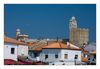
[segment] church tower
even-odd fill
[[[72,17],[69,21],[69,30],[77,28],[77,22],[75,17],[73,15]]]
[[[20,31],[20,29],[16,29],[16,37],[21,34]]]
[[[73,15],[69,21],[69,41],[72,42],[74,41],[75,30],[77,30],[77,22],[75,17]]]
[[[70,43],[71,43],[77,46],[81,47],[85,44],[86,45],[88,43],[89,39],[88,40],[89,36],[89,32],[88,29],[82,28],[78,28],[77,26],[77,22],[75,17],[73,16],[69,21],[69,39]]]
[[[20,29],[16,29],[16,39],[19,41],[24,42],[28,39],[28,35],[24,34],[21,34],[21,30]]]
[[[18,36],[21,34],[20,31],[21,33],[20,29],[16,29],[16,38],[18,41]]]

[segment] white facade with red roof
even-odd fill
[[[6,43],[4,45],[4,59],[10,59],[18,61],[17,60],[17,45]]]
[[[10,38],[5,36],[4,39],[4,59],[9,59],[16,60],[16,62],[19,56],[22,56],[25,57],[23,56],[28,57],[28,47],[25,43],[15,40],[17,39]]]
[[[80,48],[73,45],[69,43],[70,44],[65,44],[60,42],[56,42],[56,43],[51,44],[43,47],[42,50],[41,54],[40,55],[40,61],[45,62],[50,62],[48,63],[53,62],[60,62],[61,61],[66,62],[70,62],[73,63],[71,62],[75,63],[76,61],[81,62],[81,49]]]

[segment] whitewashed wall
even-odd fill
[[[72,62],[76,60],[74,60],[75,55],[78,55],[78,57],[77,61],[81,61],[81,51],[74,50],[60,49],[43,49],[40,55],[40,60],[44,62],[56,62],[61,60],[66,61]],[[68,54],[68,59],[66,59],[64,58],[64,54]],[[48,58],[46,60],[45,57],[46,53],[48,56]],[[55,54],[58,54],[58,58],[55,58]]]
[[[72,50],[62,49],[61,52],[61,56],[62,54],[61,59],[61,60],[70,61],[74,61],[75,54],[76,55],[78,55],[78,57],[77,61],[81,61],[81,51],[76,50]],[[64,58],[64,54],[68,54],[68,59],[66,59]]]
[[[59,60],[61,57],[61,50],[59,49],[43,49],[40,55],[40,61],[47,62],[59,61]],[[55,58],[55,54],[58,54],[58,58]],[[45,60],[45,55],[48,55],[48,58],[46,59]]]
[[[18,61],[17,60],[17,45],[10,44],[6,44],[5,42],[4,47],[4,59],[10,59]],[[15,53],[13,54],[11,54],[11,48],[15,48]]]
[[[27,57],[28,55],[28,46],[20,45],[18,47],[18,56],[22,56],[22,55]]]

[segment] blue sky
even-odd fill
[[[68,38],[69,34],[69,26],[68,28],[69,24],[69,19],[73,16],[75,16],[77,21],[78,27],[83,28],[88,28],[89,30],[89,40],[92,41],[96,41],[96,5],[94,4],[5,4],[4,7],[4,32],[5,32],[7,36],[15,38],[16,29],[18,28],[21,29],[22,33],[27,34],[28,34],[30,38],[37,38],[41,37],[48,38],[57,38],[55,37],[64,38]]]

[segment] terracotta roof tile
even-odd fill
[[[96,50],[95,50],[90,53],[91,54],[96,55]]]
[[[44,47],[51,44],[56,43],[55,41],[50,41],[47,43],[43,43],[45,42],[38,44],[40,45],[36,45],[39,43],[37,42],[30,46],[31,47],[33,47],[29,50],[40,51],[41,51],[43,47]]]
[[[84,58],[86,57],[81,56],[81,61],[84,62],[88,62],[88,58]]]
[[[4,38],[4,42],[7,43],[17,44],[24,45],[25,43],[18,41],[15,39],[8,37],[5,36]]]
[[[29,46],[31,46],[35,43],[33,42],[27,42],[28,47]]]
[[[73,45],[72,44],[68,45],[61,42],[53,42],[55,41],[51,42],[51,41],[47,43],[42,43],[36,46],[37,45],[32,44],[34,45],[29,47],[33,47],[29,50],[40,51],[43,49],[48,49],[46,48],[51,49],[65,49],[78,50],[82,50],[80,48]],[[36,43],[38,44],[38,42]]]
[[[49,48],[50,49],[52,48],[57,49],[55,48],[63,49],[67,49],[78,50],[82,50],[79,48],[77,48],[63,43],[59,42],[54,42],[56,43],[53,43],[42,48],[45,48],[43,49]]]
[[[46,44],[44,43],[37,46],[34,46],[34,47],[30,49],[36,51],[41,51],[44,46],[46,46]]]

